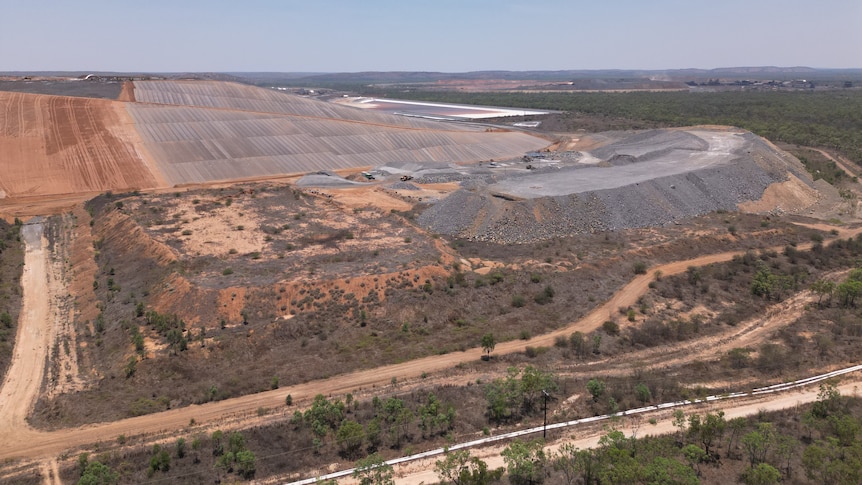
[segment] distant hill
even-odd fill
[[[802,66],[785,67],[767,66],[751,66],[747,67],[726,67],[710,69],[688,68],[660,70],[614,69],[590,70],[544,70],[522,71],[495,70],[454,73],[427,71],[380,71],[324,73],[318,72],[256,72],[190,73],[66,71],[48,71],[36,72],[18,71],[0,72],[0,77],[81,77],[91,74],[106,77],[124,77],[141,78],[149,76],[168,79],[196,79],[241,82],[260,85],[271,84],[308,84],[385,83],[421,83],[458,80],[524,80],[562,82],[583,79],[639,79],[660,78],[677,81],[717,78],[775,79],[786,80],[802,77],[809,79],[843,79],[847,78],[862,79],[862,68],[838,69],[820,69]]]
[[[342,83],[414,83],[459,80],[511,80],[570,81],[580,79],[657,78],[680,81],[721,77],[739,77],[751,79],[793,79],[801,77],[814,79],[827,78],[862,77],[862,69],[817,69],[803,66],[791,67],[755,66],[753,67],[733,67],[710,69],[633,70],[627,69],[532,71],[479,71],[459,73],[452,73],[421,71],[398,71],[382,72],[376,71],[349,73],[310,73],[306,75],[299,73],[232,73],[254,83],[299,82],[309,84]]]

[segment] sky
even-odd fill
[[[74,0],[0,0],[0,71],[235,72],[309,72],[535,70],[711,68],[749,66],[804,66],[820,68],[862,68],[862,0],[430,0]]]

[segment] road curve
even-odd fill
[[[309,399],[317,394],[342,394],[356,390],[388,385],[393,377],[399,380],[419,377],[424,373],[432,373],[448,369],[460,363],[479,360],[483,352],[480,347],[466,351],[422,358],[407,362],[359,371],[298,385],[217,402],[190,406],[153,414],[76,428],[45,432],[19,427],[14,430],[14,439],[0,440],[0,459],[17,458],[38,459],[57,455],[68,449],[100,441],[111,440],[122,434],[128,436],[153,433],[169,433],[187,426],[192,419],[201,424],[214,423],[232,417],[253,414],[259,407],[270,408],[282,406],[288,393],[296,400]],[[649,282],[654,278],[653,273],[636,277],[606,302],[581,319],[553,332],[535,337],[529,341],[512,341],[498,344],[494,352],[501,354],[525,351],[526,346],[552,345],[557,336],[567,336],[576,331],[587,332],[597,329],[618,307],[632,305],[647,291]],[[650,268],[667,276],[683,273],[691,266],[701,266],[728,261],[745,251],[729,251],[665,264]],[[862,227],[851,230],[841,230],[841,237],[851,237],[862,232]],[[811,249],[812,244],[798,245],[799,250]],[[781,250],[782,246],[767,249]]]

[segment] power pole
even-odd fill
[[[543,439],[546,439],[547,423],[547,402],[549,395],[546,390],[542,390],[543,398],[544,417],[543,432]]]

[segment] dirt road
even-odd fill
[[[840,156],[834,157],[829,153],[824,150],[816,148],[810,147],[809,148],[819,153],[828,159],[832,161],[840,168],[851,177],[855,177],[858,175],[856,169],[851,168],[850,161]]]
[[[462,362],[476,361],[482,356],[482,349],[477,348],[461,352],[423,358],[408,362],[355,372],[318,381],[218,402],[198,405],[107,423],[51,432],[40,432],[29,429],[23,423],[22,407],[18,407],[15,419],[4,419],[5,414],[0,414],[0,422],[11,423],[3,430],[8,439],[0,441],[0,459],[17,457],[35,459],[53,456],[70,449],[99,441],[110,441],[122,434],[129,436],[144,434],[171,433],[188,425],[191,419],[200,424],[223,423],[227,420],[250,416],[260,407],[273,408],[283,405],[285,396],[290,393],[297,402],[310,398],[317,394],[336,395],[377,386],[387,386],[394,377],[399,381],[449,369]],[[552,345],[556,337],[569,335],[575,331],[589,332],[597,328],[619,307],[632,305],[647,291],[649,282],[654,278],[653,273],[636,277],[609,300],[582,319],[556,331],[526,341],[512,341],[499,344],[494,352],[500,354],[524,351],[526,346]],[[690,266],[700,266],[727,261],[742,252],[735,251],[703,256],[653,267],[651,271],[659,270],[666,276],[682,273]],[[27,265],[45,265],[37,256],[45,257],[41,249],[28,251]],[[31,271],[25,287],[25,302],[34,297],[29,293],[42,291],[30,284]],[[842,237],[849,237],[859,233],[862,229],[842,230]],[[797,249],[806,250],[811,245],[800,245]]]
[[[38,395],[41,384],[51,339],[49,324],[49,298],[47,274],[48,269],[46,243],[43,237],[43,227],[40,221],[23,226],[22,233],[26,246],[22,285],[24,289],[22,310],[19,320],[16,343],[11,363],[0,393],[0,435],[7,435],[27,427],[26,418]]]

